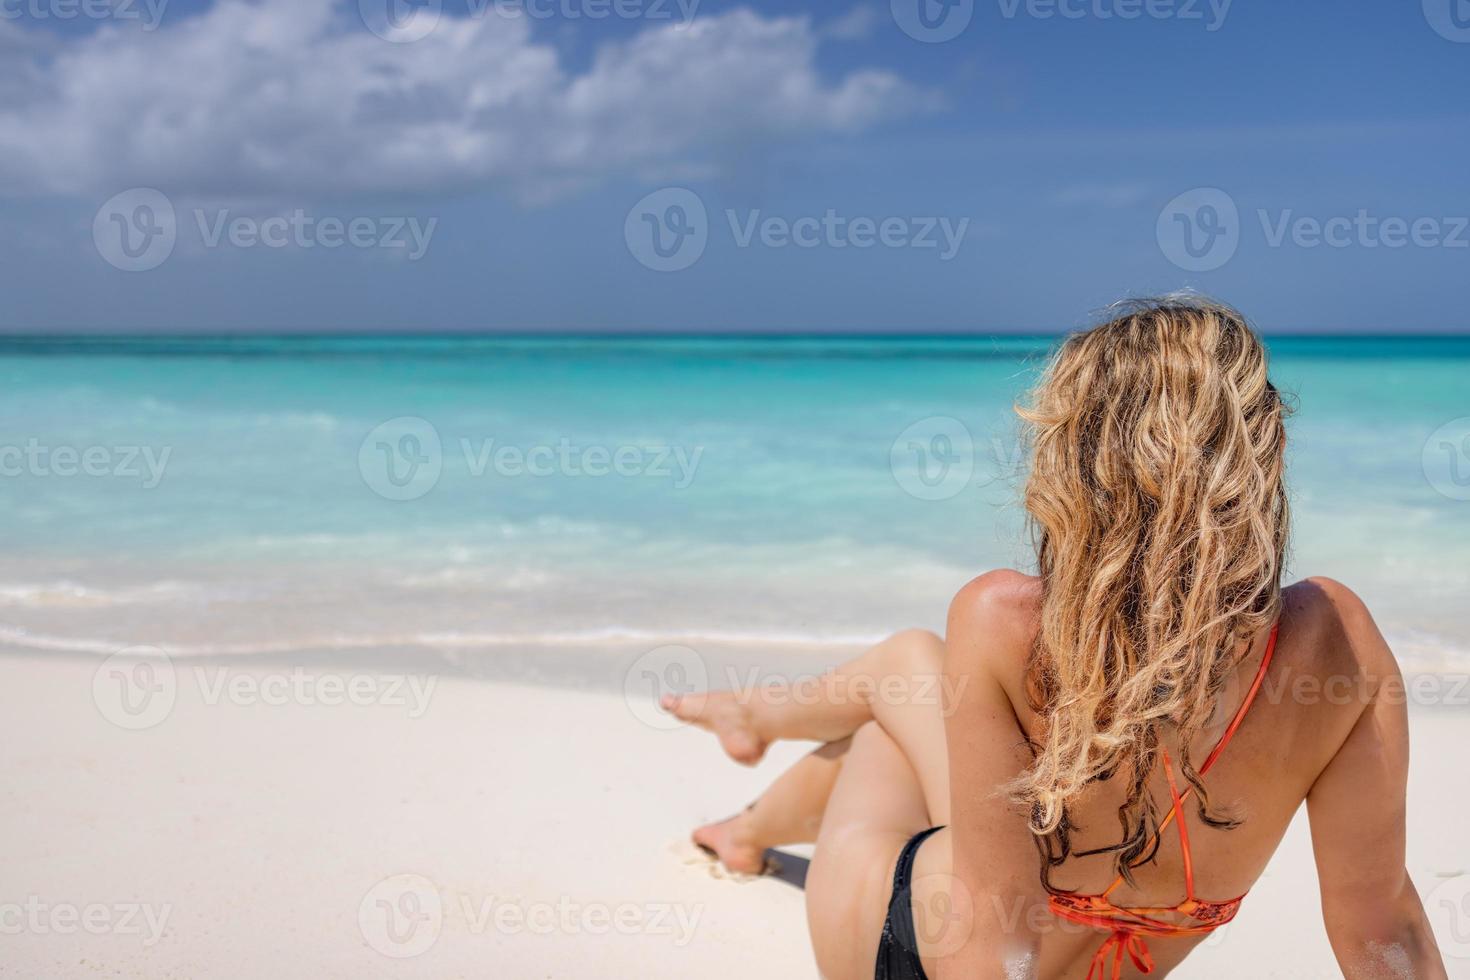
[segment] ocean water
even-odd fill
[[[385,649],[425,662],[595,657],[671,643],[752,651],[774,647],[826,661],[905,625],[940,627],[950,595],[971,576],[999,564],[1030,568],[1030,548],[1017,503],[1020,466],[1012,405],[1037,374],[1050,338],[651,339],[379,338],[0,339],[0,505],[5,515],[0,567],[0,646],[98,655],[147,644],[177,656]],[[1297,398],[1289,469],[1297,522],[1290,578],[1325,573],[1364,594],[1409,671],[1456,673],[1470,666],[1470,339],[1279,338],[1271,342],[1274,379]]]

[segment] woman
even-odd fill
[[[1407,737],[1405,699],[1395,661],[1364,605],[1345,586],[1323,578],[1280,588],[1288,526],[1283,399],[1268,380],[1264,346],[1236,312],[1210,303],[1172,300],[1135,305],[1113,320],[1066,340],[1022,411],[1032,453],[1024,500],[1037,540],[1037,576],[994,570],[972,581],[952,601],[946,639],[920,630],[897,634],[800,692],[776,688],[665,698],[666,709],[715,733],[734,760],[752,765],[776,738],[823,742],[743,814],[696,831],[694,840],[736,871],[759,872],[768,847],[816,840],[807,880],[808,918],[820,973],[833,979],[920,978],[1118,977],[1170,972],[1212,930],[1229,921],[1306,800],[1327,930],[1342,973],[1352,978],[1445,976],[1439,953],[1404,864]]]

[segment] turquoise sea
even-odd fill
[[[1034,377],[1052,338],[0,338],[0,498],[5,530],[0,563],[0,645],[91,654],[147,643],[179,656],[380,649],[437,661],[538,655],[591,658],[668,643],[755,650],[771,646],[832,660],[855,645],[906,625],[941,626],[949,596],[972,575],[999,564],[1029,568],[1029,545],[1018,508],[1014,401]],[[1297,399],[1290,464],[1296,526],[1291,575],[1331,574],[1363,593],[1410,671],[1466,672],[1470,656],[1470,338],[1285,338],[1271,341],[1274,378]]]

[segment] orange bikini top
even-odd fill
[[[1203,935],[1233,920],[1245,896],[1217,902],[1199,900],[1195,897],[1192,862],[1186,823],[1181,806],[1194,790],[1191,785],[1180,794],[1167,751],[1160,750],[1173,804],[1155,834],[1155,839],[1177,817],[1187,899],[1171,908],[1125,908],[1114,905],[1108,897],[1125,880],[1121,875],[1102,893],[1096,896],[1053,891],[1048,902],[1054,916],[1111,933],[1093,959],[1086,980],[1106,980],[1108,958],[1112,958],[1112,980],[1120,980],[1125,956],[1144,974],[1150,974],[1155,967],[1145,938]],[[1198,772],[1202,776],[1211,769],[1243,721],[1262,684],[1276,645],[1279,624],[1273,625],[1260,668],[1240,708]],[[1181,920],[1158,919],[1158,915],[1181,915]]]

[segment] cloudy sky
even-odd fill
[[[14,331],[573,330],[1051,330],[1072,326],[1112,299],[1191,286],[1237,303],[1270,330],[1467,331],[1470,269],[1470,108],[1470,11],[1462,0],[1359,4],[1249,0],[785,0],[0,0],[0,328]]]

